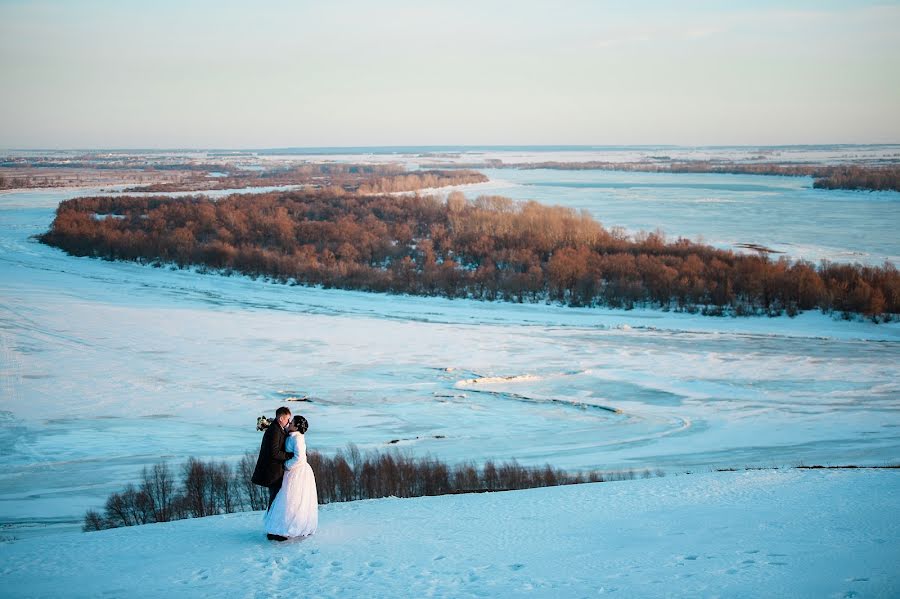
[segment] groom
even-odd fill
[[[293,452],[285,452],[286,429],[291,421],[292,415],[290,409],[286,407],[279,407],[276,412],[276,418],[268,427],[263,436],[256,466],[251,480],[254,484],[267,487],[269,491],[269,506],[270,508],[282,485],[284,473],[284,462],[294,457]]]

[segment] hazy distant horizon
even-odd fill
[[[749,4],[708,1],[622,3],[532,0],[515,4],[466,0],[411,3],[398,0],[319,3],[274,0],[266,3],[161,0],[152,4],[136,1],[0,0],[0,71],[5,88],[0,100],[0,147],[154,149],[429,146],[448,145],[673,145],[688,147],[847,144],[892,144],[900,140],[900,3],[877,0],[762,0]]]
[[[716,144],[698,145],[676,144],[472,144],[421,145],[409,144],[395,145],[321,146],[224,147],[203,146],[191,147],[55,147],[20,147],[0,148],[4,152],[214,152],[232,152],[320,154],[372,153],[376,154],[422,152],[466,152],[476,150],[505,151],[604,151],[650,149],[757,149],[761,150],[794,149],[824,149],[900,147],[900,142],[888,143],[754,144]]]

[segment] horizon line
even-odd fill
[[[348,145],[320,146],[229,147],[201,146],[139,147],[37,147],[33,148],[23,147],[4,148],[0,150],[6,152],[206,152],[307,153],[341,153],[347,151],[369,151],[369,153],[406,153],[410,150],[443,151],[466,151],[475,149],[512,151],[527,150],[550,151],[574,151],[654,148],[652,149],[710,149],[733,148],[775,149],[792,148],[831,148],[900,146],[899,142],[843,143],[752,144],[702,144],[698,145],[682,144],[471,144]]]

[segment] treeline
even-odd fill
[[[210,177],[202,173],[184,181],[168,183],[162,183],[130,188],[125,191],[139,192],[205,191],[219,189],[238,189],[254,187],[301,185],[317,189],[336,188],[347,192],[378,193],[412,191],[419,189],[482,182],[489,180],[483,174],[465,170],[433,170],[408,172],[396,164],[369,165],[368,164],[303,164],[260,171],[227,169],[225,176]]]
[[[209,171],[224,173],[226,176],[209,177],[207,172],[200,173],[188,180],[170,184],[152,185],[126,189],[125,192],[152,192],[203,191],[219,189],[238,189],[250,187],[282,186],[287,185],[307,185],[320,188],[333,187],[355,189],[362,181],[380,177],[388,177],[403,174],[405,169],[396,164],[368,165],[346,164],[299,164],[262,170],[240,169],[224,167],[220,170],[213,166]]]
[[[692,160],[686,161],[673,161],[661,158],[656,161],[624,162],[593,161],[567,162],[552,161],[524,163],[506,163],[496,160],[460,165],[469,168],[551,169],[558,170],[596,170],[638,172],[703,173],[767,175],[774,176],[809,176],[814,178],[814,188],[861,190],[887,190],[900,191],[900,164],[880,165],[836,165],[763,162],[749,163]],[[434,163],[435,167],[451,168],[454,163]]]
[[[143,183],[149,181],[162,181],[169,182],[180,177],[188,176],[179,171],[151,172],[142,170],[101,168],[46,168],[22,170],[15,168],[6,169],[0,166],[0,190],[13,189],[54,188],[68,186],[95,186]]]
[[[16,175],[8,175],[0,174],[0,189],[17,189],[43,186],[47,186],[48,179],[45,177],[40,179],[40,183],[36,183],[36,178],[32,176]]]
[[[218,514],[265,509],[268,502],[268,490],[252,484],[251,479],[255,466],[255,457],[247,453],[234,468],[226,462],[204,461],[191,457],[180,468],[179,479],[167,462],[159,463],[150,468],[144,467],[138,485],[129,484],[121,491],[110,494],[102,511],[90,509],[84,514],[83,531],[89,531],[206,516]]]
[[[488,459],[481,467],[473,462],[451,465],[432,457],[417,457],[394,451],[361,453],[355,445],[349,444],[346,453],[339,451],[332,457],[309,451],[307,458],[316,478],[319,504],[385,497],[411,497],[480,492],[518,490],[530,488],[633,479],[639,477],[663,476],[662,471],[644,470],[637,474],[634,470],[606,472],[595,470],[571,473],[547,464],[541,467],[522,466],[515,459],[498,463]]]
[[[872,190],[887,190],[900,191],[900,164],[886,167],[834,166],[828,168],[827,174],[819,175],[818,174],[813,187],[831,189]]]
[[[430,170],[396,175],[388,177],[380,177],[370,182],[360,184],[357,189],[361,193],[367,194],[376,193],[388,193],[412,191],[429,188],[436,188],[454,185],[481,183],[490,180],[484,175],[474,171],[463,170],[453,171]]]
[[[662,471],[636,473],[632,471],[571,473],[546,465],[542,467],[524,467],[514,460],[500,463],[489,461],[480,467],[473,463],[450,465],[431,457],[415,457],[395,451],[361,453],[352,443],[346,450],[330,457],[311,450],[306,456],[316,478],[319,504],[386,497],[412,497],[474,492],[501,491],[572,484],[662,476]],[[191,457],[180,469],[178,478],[168,463],[159,463],[150,468],[144,467],[138,485],[131,484],[109,496],[102,511],[88,510],[84,516],[83,531],[91,531],[244,511],[265,510],[268,503],[268,490],[250,483],[257,456],[246,454],[234,468],[224,462],[204,461]]]
[[[523,302],[554,301],[576,306],[655,307],[719,315],[792,314],[811,309],[865,315],[875,320],[887,320],[900,313],[900,275],[894,265],[870,266],[770,259],[766,253],[738,254],[680,239],[669,243],[660,232],[630,237],[618,230],[607,231],[586,212],[487,195],[470,201],[456,191],[445,202],[430,196],[371,196],[299,191],[233,196],[217,201],[202,197],[82,197],[62,202],[50,230],[39,238],[74,255],[206,267],[286,282],[371,291]]]

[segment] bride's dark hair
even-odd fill
[[[309,426],[308,422],[306,418],[300,415],[296,415],[293,419],[293,428],[303,434],[307,431]]]

